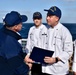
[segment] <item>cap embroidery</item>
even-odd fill
[[[49,9],[53,12],[56,11],[56,7],[53,7]]]
[[[54,7],[55,12],[56,11],[56,7]]]
[[[53,9],[49,9],[53,12],[55,11]]]

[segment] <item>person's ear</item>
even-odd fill
[[[56,16],[56,22],[59,21],[59,17]]]
[[[17,29],[18,27],[18,25],[15,25],[14,28]]]

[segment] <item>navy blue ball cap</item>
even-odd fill
[[[26,22],[28,18],[27,17],[26,15],[21,15],[16,11],[11,11],[11,12],[6,14],[5,19],[4,17],[3,22],[6,24],[4,25],[10,26],[10,27],[18,24],[24,22]]]
[[[39,12],[35,12],[33,15],[33,19],[42,19],[42,14]]]
[[[51,8],[47,10],[48,9],[44,9],[44,11],[47,11],[49,15],[55,15],[60,18],[59,19],[61,18],[61,10],[56,6],[52,6]]]

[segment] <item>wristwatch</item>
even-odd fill
[[[59,61],[57,57],[55,58],[56,62],[54,63],[57,63]]]

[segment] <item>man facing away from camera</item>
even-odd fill
[[[28,75],[29,67],[24,63],[24,59],[26,55],[26,53],[23,53],[22,48],[19,42],[18,41],[20,38],[21,40],[21,37],[18,33],[18,31],[20,31],[22,27],[22,22],[28,21],[27,20],[27,16],[25,15],[21,15],[16,11],[11,11],[11,12],[6,14],[5,18],[3,19],[4,25],[0,30],[0,75]]]

